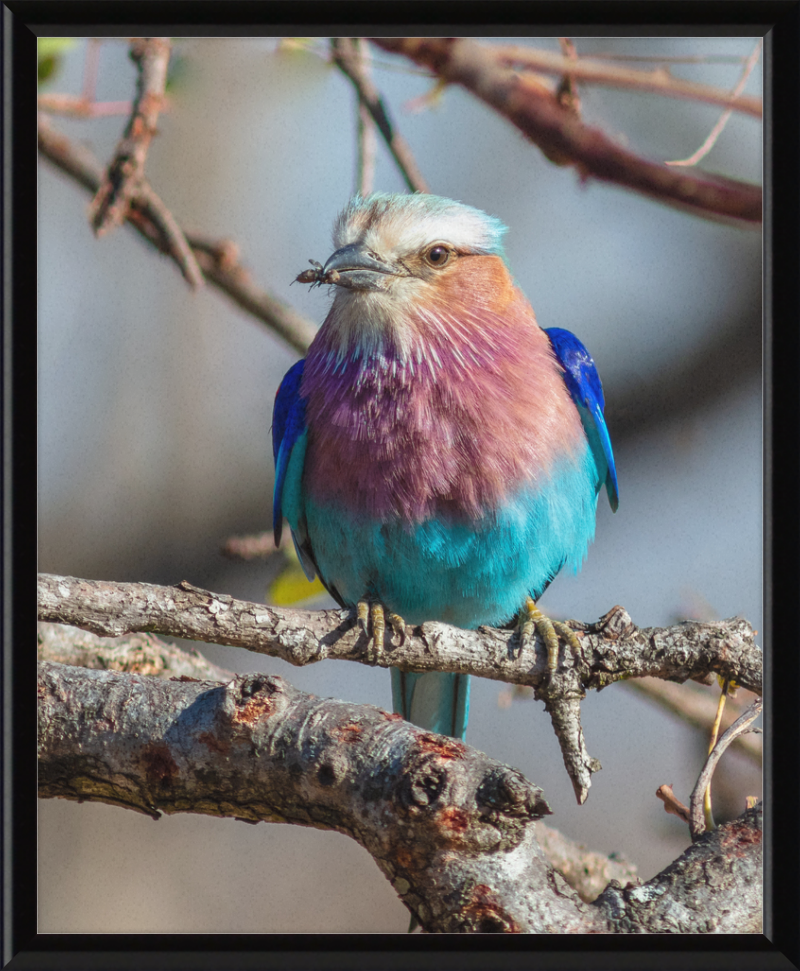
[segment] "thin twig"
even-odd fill
[[[357,135],[358,146],[356,188],[356,192],[364,198],[373,191],[375,175],[375,162],[377,145],[376,130],[376,125],[366,105],[360,98],[358,104]],[[368,77],[369,73],[368,48],[360,41],[356,41],[363,76]]]
[[[669,814],[674,814],[688,823],[690,818],[690,811],[675,795],[670,784],[662,784],[656,791],[656,795],[664,804],[665,811]]]
[[[387,145],[408,187],[412,191],[427,193],[429,189],[408,145],[405,140],[394,128],[380,93],[372,81],[361,69],[361,65],[351,38],[334,38],[331,43],[334,63],[352,83],[361,102],[365,105]]]
[[[625,688],[643,695],[693,728],[706,733],[713,722],[716,704],[708,691],[696,685],[681,685],[654,679],[638,679],[625,683]],[[754,735],[744,735],[737,738],[734,744],[734,750],[739,752],[757,765],[762,764],[763,748],[759,737]],[[735,705],[740,703],[729,698],[729,704]],[[741,705],[738,714],[745,706]]]
[[[316,332],[315,326],[280,300],[253,284],[247,270],[231,255],[236,248],[228,240],[211,241],[204,236],[188,234],[187,240],[207,280],[214,284],[239,306],[266,325],[300,353],[304,355]],[[51,127],[47,118],[40,115],[38,130],[38,144],[40,154],[92,193],[96,192],[102,179],[102,167],[94,155],[84,146],[74,143]],[[175,253],[166,247],[163,236],[148,201],[144,200],[141,209],[136,203],[128,213],[127,220],[150,244],[168,255],[180,266]]]
[[[144,165],[148,149],[157,129],[157,119],[163,103],[170,50],[169,40],[165,38],[147,38],[132,40],[130,54],[138,69],[137,88],[130,117],[106,174],[105,178],[90,207],[90,220],[95,232],[99,236],[121,224],[124,220],[144,178]]]
[[[500,64],[493,49],[465,38],[385,38],[371,38],[378,46],[431,68],[444,80],[461,85],[510,121],[545,152],[570,158],[584,180],[591,177],[627,188],[692,214],[745,227],[758,227],[762,219],[762,193],[759,186],[714,175],[690,173],[644,159],[622,148],[600,129],[587,126],[561,108],[552,94],[547,94],[538,83]],[[557,57],[559,72],[567,70],[581,76],[573,61]]]
[[[714,145],[727,123],[733,112],[734,107],[728,107],[722,114],[708,136],[700,147],[688,159],[668,161],[664,164],[676,166],[689,166],[694,165],[705,157]],[[759,39],[753,51],[745,63],[741,77],[731,94],[731,98],[738,98],[742,91],[752,71],[759,59],[763,45],[763,39]]]
[[[494,55],[500,63],[524,66],[543,73],[561,75],[568,73],[580,80],[601,85],[632,89],[684,100],[688,100],[731,108],[758,118],[762,118],[763,108],[761,99],[754,96],[738,99],[733,103],[735,96],[721,89],[676,78],[663,68],[652,71],[641,71],[609,65],[597,59],[581,58],[575,61],[553,52],[518,46],[485,45],[486,49]]]
[[[711,735],[708,748],[708,754],[711,754],[718,741],[720,727],[727,697],[729,689],[731,683],[729,679],[724,679],[715,717],[712,727]],[[711,787],[710,782],[705,791],[703,804],[705,824],[706,829],[711,829],[715,828],[712,808]]]
[[[90,118],[123,115],[129,114],[131,110],[131,101],[105,102],[88,101],[84,97],[57,93],[45,93],[37,96],[37,106],[39,110],[70,117],[77,117]]]
[[[259,558],[270,558],[280,552],[275,545],[272,531],[252,535],[236,536],[229,537],[221,547],[222,554],[230,558],[248,560]]]
[[[759,696],[748,708],[728,729],[720,738],[709,755],[693,790],[690,802],[690,829],[693,840],[697,840],[705,831],[704,800],[704,794],[711,781],[715,769],[722,755],[733,740],[739,735],[749,731],[758,731],[749,727],[762,712],[763,702]]]

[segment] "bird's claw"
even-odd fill
[[[357,614],[360,627],[369,639],[368,648],[369,658],[372,664],[385,666],[384,642],[387,620],[394,634],[398,636],[400,645],[405,641],[405,621],[397,614],[386,610],[381,603],[362,600],[357,603]]]
[[[559,639],[576,654],[580,654],[582,649],[579,639],[573,630],[563,622],[550,620],[537,606],[533,599],[528,596],[523,609],[520,636],[520,651],[530,644],[535,630],[540,636],[546,645],[548,657],[548,671],[551,677],[557,672],[559,652]]]

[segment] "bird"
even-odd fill
[[[279,546],[285,516],[301,565],[310,580],[316,575],[341,607],[354,608],[375,652],[381,652],[387,625],[402,639],[405,626],[437,620],[466,629],[520,623],[520,645],[528,644],[537,630],[547,645],[549,672],[557,671],[560,639],[574,651],[581,647],[573,630],[545,616],[536,603],[561,569],[579,570],[594,535],[598,495],[604,484],[612,511],[618,508],[617,472],[605,419],[603,389],[593,360],[580,340],[564,328],[540,329],[531,306],[512,276],[502,242],[508,229],[498,218],[466,204],[430,194],[376,193],[352,198],[334,222],[332,256],[297,276],[299,281],[331,286],[332,304],[305,357],[289,369],[276,392],[272,426],[275,467],[273,518],[275,541]],[[406,672],[391,668],[394,711],[422,729],[464,739],[469,710],[469,677],[458,673]]]

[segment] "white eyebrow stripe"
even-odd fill
[[[356,197],[341,214],[335,223],[333,241],[336,248],[360,242],[385,257],[418,251],[431,243],[439,241],[449,242],[457,248],[476,252],[501,253],[501,240],[507,229],[499,220],[481,211],[454,201],[432,196],[412,196],[377,194],[365,200]]]

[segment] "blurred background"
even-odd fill
[[[588,345],[603,379],[620,483],[620,510],[613,516],[601,493],[595,542],[580,575],[560,575],[542,600],[549,614],[592,621],[621,603],[640,627],[742,615],[762,629],[761,234],[690,216],[552,164],[513,127],[461,89],[450,89],[423,111],[408,103],[432,90],[433,81],[404,60],[373,50],[372,75],[432,190],[498,215],[510,228],[506,247],[513,274],[532,302],[541,326],[570,328]],[[173,584],[182,580],[240,598],[263,601],[278,568],[277,561],[231,561],[219,552],[226,538],[271,528],[271,410],[277,383],[298,354],[211,286],[192,293],[171,263],[125,226],[98,241],[88,227],[86,191],[42,160],[39,177],[39,372],[38,376],[39,570],[88,578]],[[176,39],[172,58],[168,108],[145,165],[150,183],[185,229],[235,241],[254,280],[318,324],[330,301],[325,288],[290,287],[297,273],[331,254],[331,224],[355,187],[357,114],[353,87],[327,60],[327,41],[288,47],[270,39]],[[152,820],[122,809],[56,800],[39,802],[39,932],[403,932],[408,914],[368,854],[345,836],[310,829],[185,815]],[[686,803],[703,761],[708,739],[625,684],[588,696],[582,708],[588,751],[603,762],[584,807],[577,806],[544,705],[510,696],[498,682],[474,681],[468,742],[541,785],[554,813],[547,822],[595,851],[624,854],[648,880],[689,845],[688,828],[654,797],[664,782]],[[654,161],[686,158],[701,145],[721,113],[717,107],[582,84],[582,118]],[[654,57],[629,65],[653,69],[661,57],[690,59],[669,65],[674,75],[731,90],[757,38],[579,38],[578,54]],[[197,645],[210,660],[231,670],[273,673],[314,694],[391,707],[388,672],[330,661],[301,669],[241,650]],[[761,180],[761,124],[735,113],[700,168],[755,182]],[[729,751],[714,779],[717,820],[738,816],[748,795],[761,795],[760,771],[753,761]],[[96,99],[129,101],[137,79],[125,40],[101,42]],[[126,118],[53,118],[54,127],[108,161]],[[80,94],[88,42],[79,39],[63,52],[41,91]],[[404,192],[403,181],[381,143],[377,150],[375,189]],[[558,52],[557,38],[528,38],[524,44]],[[761,95],[760,63],[744,91]],[[719,687],[700,688],[716,701]]]

